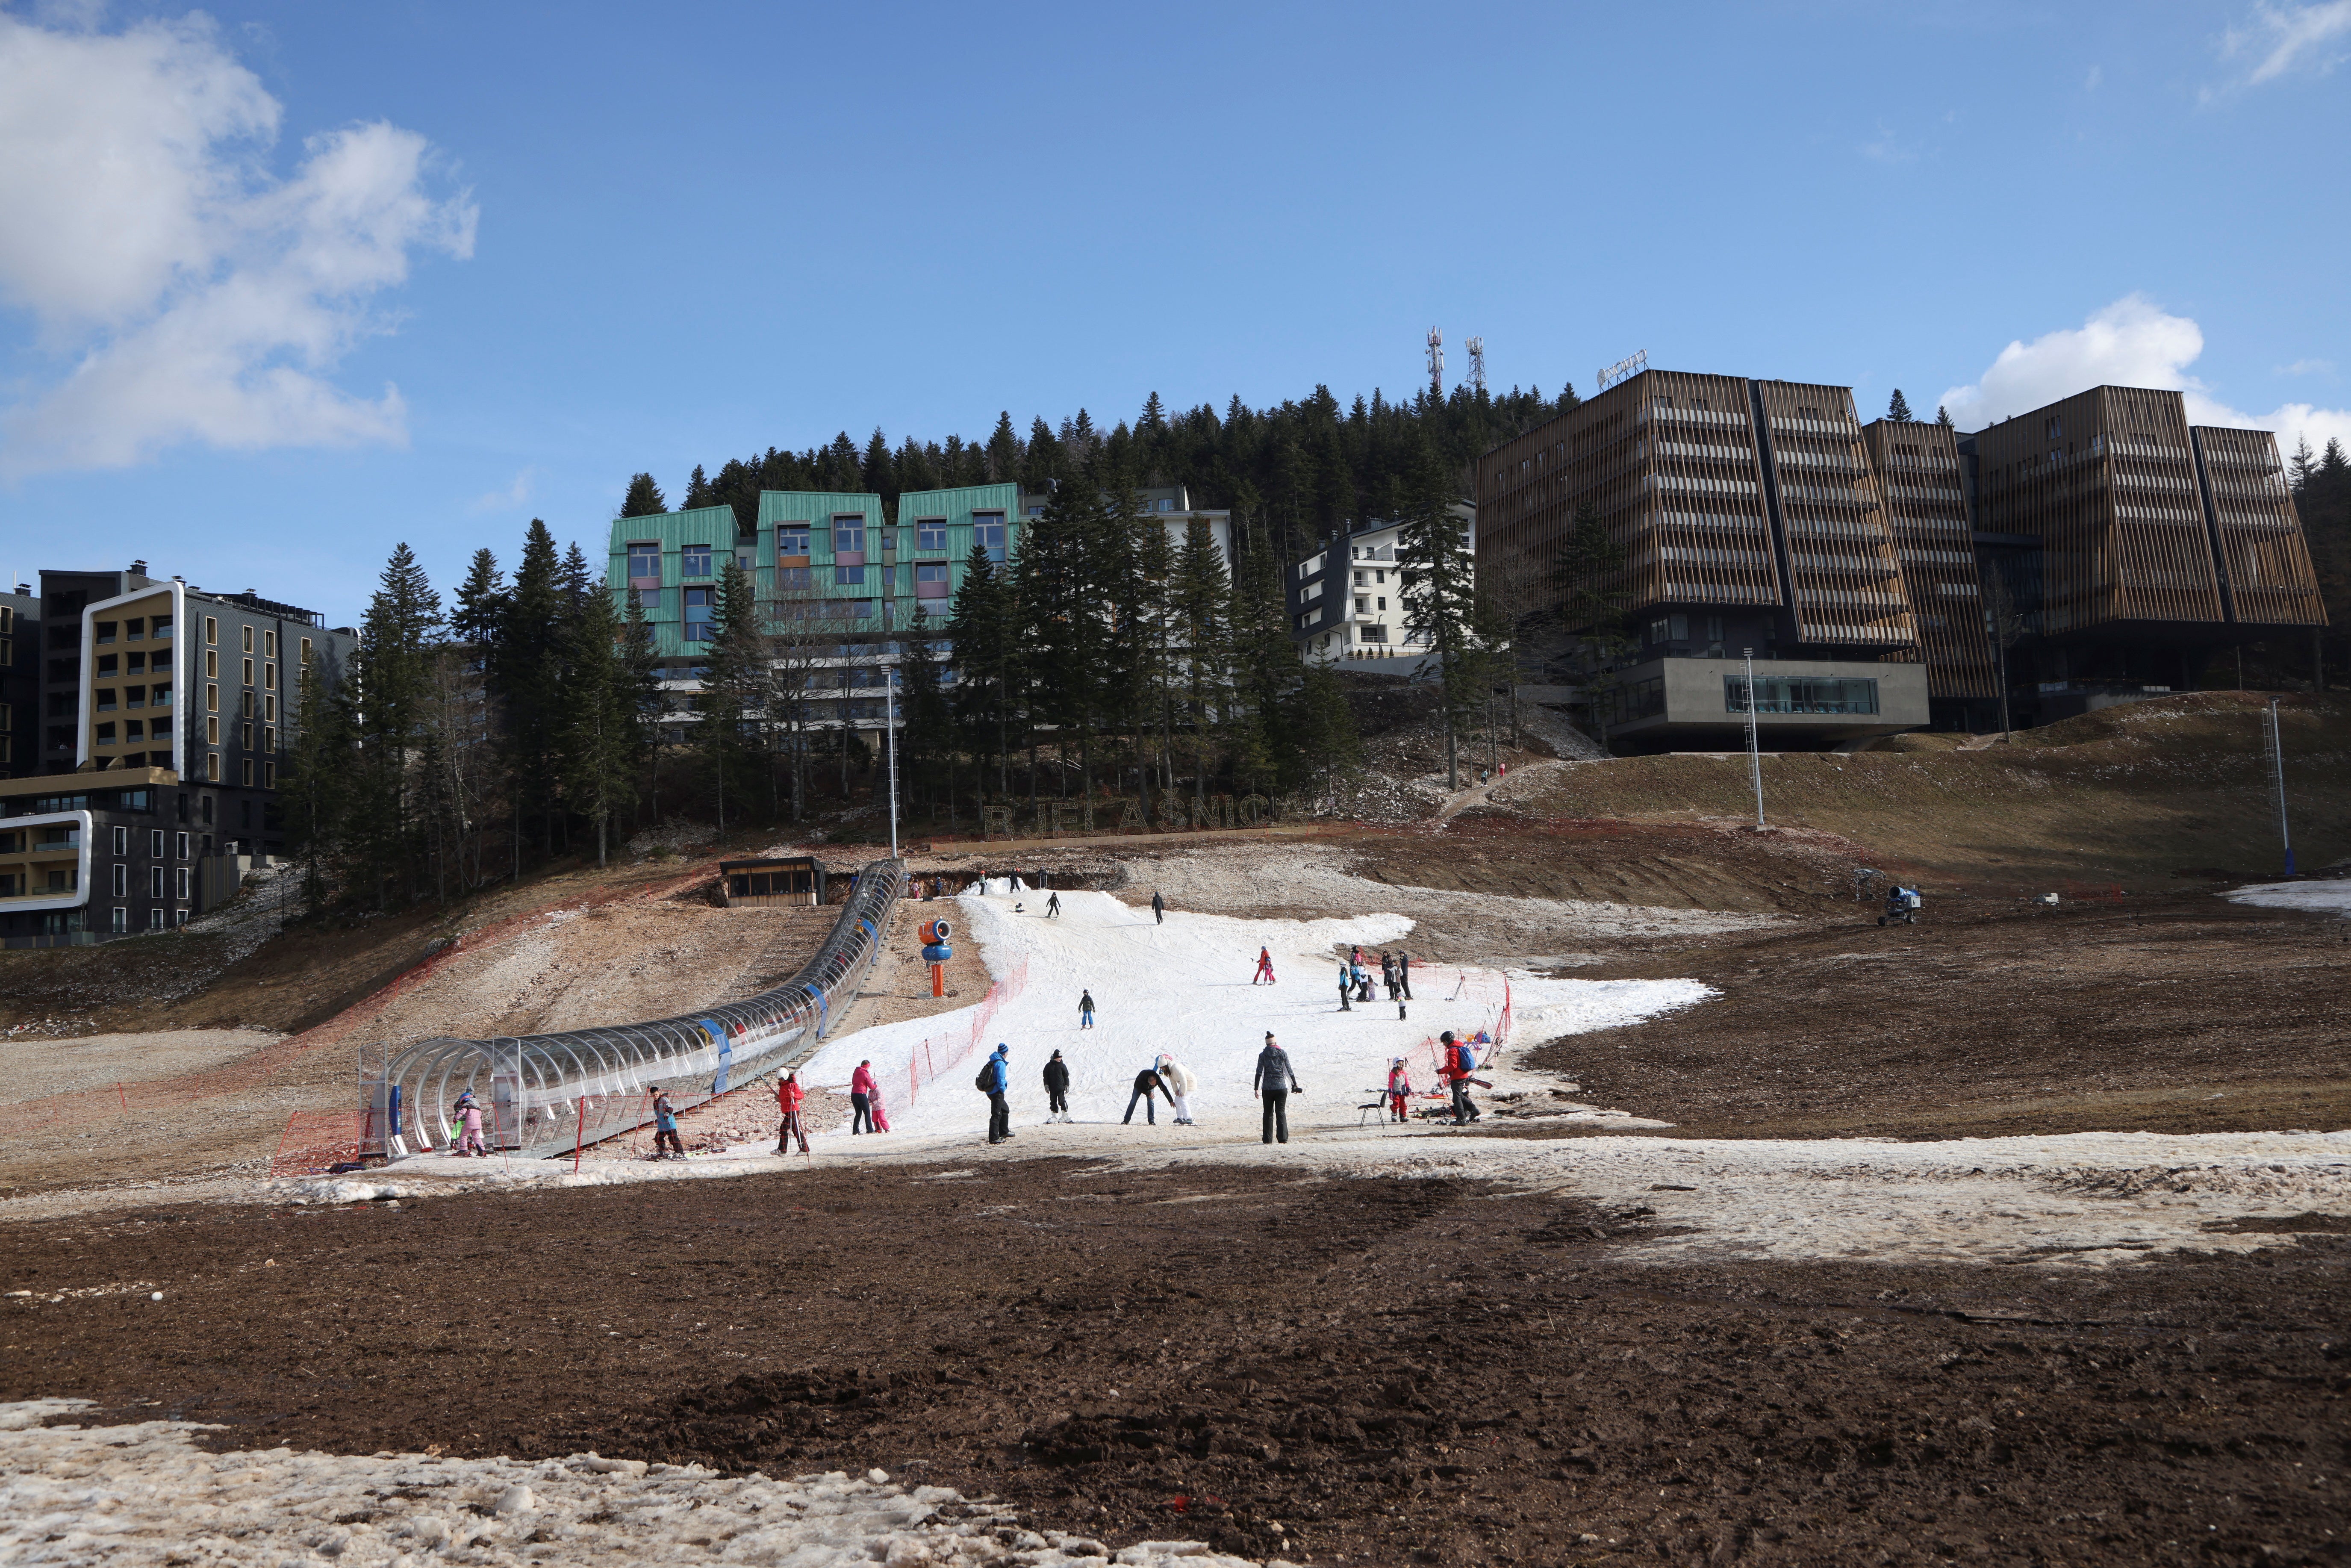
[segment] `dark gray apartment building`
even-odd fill
[[[208,592],[180,579],[156,579],[139,561],[120,571],[43,570],[37,596],[9,595],[10,609],[32,601],[32,615],[16,615],[16,643],[34,644],[35,669],[9,677],[36,715],[14,727],[14,763],[0,779],[0,939],[11,946],[75,945],[177,926],[230,894],[253,863],[286,851],[277,792],[304,667],[314,668],[328,685],[340,679],[354,637],[350,628],[327,629],[318,613],[246,592]]]

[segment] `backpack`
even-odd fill
[[[996,1088],[995,1078],[996,1057],[990,1056],[984,1063],[975,1082],[975,1088],[985,1093],[993,1093]]]
[[[1466,1043],[1457,1043],[1456,1050],[1457,1070],[1458,1074],[1465,1076],[1474,1071],[1476,1066],[1474,1049]]]

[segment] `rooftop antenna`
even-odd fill
[[[1443,341],[1441,331],[1433,326],[1428,333],[1426,352],[1432,398],[1442,401],[1442,377],[1444,366]]]
[[[1484,394],[1487,385],[1482,337],[1474,336],[1466,340],[1465,344],[1469,359],[1468,383],[1474,393]]]

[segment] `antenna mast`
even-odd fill
[[[1474,393],[1483,395],[1487,388],[1483,341],[1481,337],[1473,336],[1466,340],[1465,344],[1469,358],[1468,382]]]
[[[1433,326],[1428,332],[1426,352],[1432,399],[1442,401],[1442,377],[1444,366],[1443,341],[1441,331]]]

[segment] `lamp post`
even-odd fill
[[[2283,873],[2289,877],[2296,874],[2294,857],[2290,838],[2284,780],[2282,739],[2279,728],[2279,706],[2277,699],[2273,698],[2269,702],[2266,716],[2266,737],[2283,860]]]
[[[899,859],[898,810],[898,786],[894,738],[895,735],[894,690],[898,665],[885,664],[885,742],[888,768],[889,808],[891,858]]]
[[[1766,826],[1761,775],[1752,654],[1751,646],[1741,649],[1745,670],[1746,714],[1746,737],[1750,764],[1750,775],[1756,804],[1756,825],[1760,831]]]

